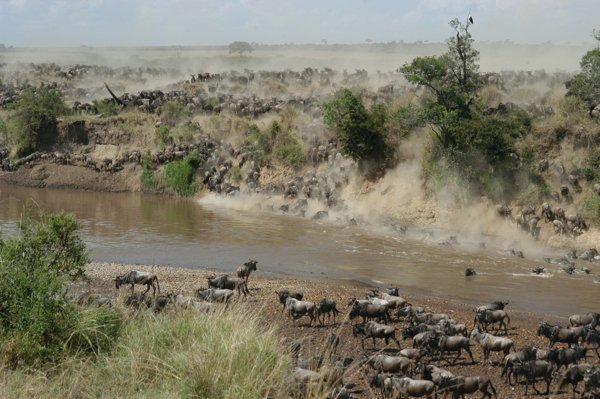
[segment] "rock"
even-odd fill
[[[477,274],[476,271],[472,268],[469,268],[465,269],[465,273],[464,271],[465,276],[475,276]]]

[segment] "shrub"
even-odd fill
[[[288,165],[294,168],[301,166],[305,159],[302,148],[300,144],[296,142],[297,143],[282,144],[278,145],[275,150],[277,158],[281,160]]]
[[[96,108],[98,114],[100,114],[105,117],[108,116],[113,116],[118,114],[120,109],[118,104],[114,100],[110,99],[105,99],[101,100],[94,100],[93,103]]]
[[[55,90],[43,87],[38,89],[26,89],[19,97],[13,105],[14,113],[13,117],[14,123],[14,128],[10,130],[14,147],[14,151],[17,156],[24,156],[42,147],[50,145],[54,143],[58,134],[56,129],[58,117],[66,114],[70,111],[63,101],[59,92]]]
[[[241,169],[237,166],[232,166],[227,172],[227,177],[232,181],[236,183],[239,183],[242,179]]]
[[[581,210],[584,217],[589,220],[596,225],[600,225],[600,197],[595,193],[587,197],[586,197],[582,203]]]
[[[195,172],[201,164],[202,160],[196,151],[194,151],[184,158],[167,164],[165,168],[165,186],[181,196],[191,196],[195,194],[198,188],[198,186],[195,180]]]
[[[250,156],[262,164],[266,164],[271,160],[271,156],[273,143],[271,139],[273,135],[266,132],[262,132],[256,124],[250,124],[243,142],[244,145],[249,147],[250,151]]]
[[[81,224],[73,217],[64,213],[43,216],[37,221],[28,219],[20,225],[17,235],[12,238],[0,241],[0,335],[3,342],[2,355],[5,361],[14,366],[23,363],[34,365],[56,360],[62,351],[67,340],[78,327],[77,309],[70,299],[64,294],[64,283],[69,279],[76,279],[84,276],[84,266],[87,260],[87,251],[84,244],[77,234]]]
[[[169,129],[167,125],[162,125],[155,129],[155,135],[157,143],[162,146],[165,146],[169,137],[170,133]]]
[[[184,106],[175,101],[167,101],[162,105],[161,110],[161,118],[167,125],[174,126],[180,123],[186,114],[186,110]]]
[[[157,187],[157,183],[156,179],[154,175],[154,164],[150,153],[149,151],[142,156],[142,172],[140,176],[140,180],[143,188],[150,189],[154,189]]]

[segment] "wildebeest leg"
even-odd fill
[[[148,283],[146,284],[147,288],[145,292],[144,290],[143,296],[144,295],[150,290],[151,284],[152,283]]]
[[[453,359],[452,364],[454,365],[459,358],[460,358],[462,353],[461,349],[459,349],[458,352],[457,356]]]
[[[132,283],[131,286],[131,295],[135,294],[134,293],[134,289],[135,283]]]
[[[391,338],[396,342],[396,343],[399,349],[401,349],[401,346],[399,341],[394,337]]]
[[[474,365],[475,363],[475,362],[471,351],[469,347],[467,346],[465,349],[466,351],[469,355],[471,359],[471,361]]]

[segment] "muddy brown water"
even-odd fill
[[[566,275],[555,265],[545,264],[543,259],[519,259],[499,250],[444,246],[393,234],[382,234],[360,227],[323,223],[292,217],[259,212],[242,212],[216,207],[204,206],[193,200],[177,199],[134,193],[103,193],[48,189],[39,189],[0,185],[0,226],[5,236],[14,232],[16,224],[22,216],[24,204],[50,211],[66,210],[77,216],[83,223],[83,234],[93,260],[137,264],[161,264],[192,268],[200,267],[229,272],[249,258],[258,259],[259,273],[326,279],[348,279],[379,285],[395,285],[406,291],[476,304],[498,299],[510,299],[511,307],[541,315],[564,317],[573,313],[600,310],[600,267],[594,263],[578,262],[577,267],[588,266],[593,274]],[[535,276],[529,270],[543,263],[549,272],[546,276]],[[464,274],[465,267],[474,267],[479,275],[466,278]]]

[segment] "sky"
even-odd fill
[[[600,0],[0,0],[0,43],[17,47],[45,47],[178,45],[224,45],[237,40],[264,44],[305,43],[363,43],[367,40],[378,42],[404,41],[409,42],[421,41],[442,42],[453,33],[447,22],[456,17],[466,19],[470,13],[476,21],[470,30],[477,41],[512,41],[518,43],[592,43],[592,29],[600,29]]]

